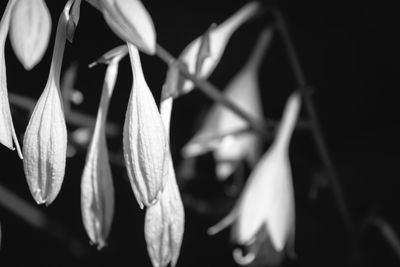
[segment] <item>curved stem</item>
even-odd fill
[[[292,41],[288,32],[285,21],[278,10],[273,10],[273,14],[275,17],[278,31],[279,31],[287,52],[295,77],[298,87],[303,96],[304,101],[304,105],[308,114],[310,122],[310,126],[318,152],[325,167],[329,175],[331,185],[338,208],[344,223],[349,233],[352,229],[353,225],[340,183],[339,177],[320,127],[317,113],[312,99],[309,92],[311,91],[309,86],[308,86]]]

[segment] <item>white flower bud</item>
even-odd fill
[[[137,48],[133,44],[128,44],[129,53],[132,67],[133,77],[133,83],[126,113],[123,136],[124,156],[126,167],[133,191],[140,207],[154,205],[157,201],[166,181],[164,176],[168,157],[168,142],[163,123],[153,96],[144,78],[139,55]]]
[[[162,267],[166,266],[170,263],[171,267],[175,266],[179,256],[184,232],[184,208],[176,181],[174,169],[172,164],[172,160],[170,160],[167,183],[159,201],[154,205],[150,207],[146,210],[145,223],[145,236],[148,252],[154,267]]]
[[[66,39],[66,29],[69,16],[69,10],[73,1],[74,0],[70,0],[66,5],[59,19],[49,76],[45,88],[34,109],[25,133],[23,147],[24,158],[23,163],[25,173],[30,190],[33,197],[38,204],[44,203],[47,205],[51,204],[59,193],[64,178],[67,147],[67,132],[62,104],[60,88],[60,74],[62,62]]]
[[[4,52],[6,39],[7,38],[12,10],[17,0],[9,0],[3,15],[0,22],[0,143],[12,150],[15,149],[13,144],[15,144],[19,157],[22,159],[22,154],[16,134],[12,120],[9,101],[8,97],[7,86],[7,80],[5,58]]]
[[[107,23],[117,36],[121,38],[121,39],[134,45],[143,52],[152,55],[155,53],[156,45],[156,34],[152,18],[140,0],[89,0],[88,2],[98,9],[102,12]]]
[[[10,27],[10,41],[15,54],[26,70],[32,69],[42,58],[47,48],[51,32],[51,16],[46,4],[43,0],[18,0],[13,9]]]
[[[88,151],[87,155],[81,183],[81,209],[83,221],[86,231],[92,243],[97,245],[99,250],[106,245],[106,240],[110,231],[113,218],[114,208],[114,189],[112,181],[112,175],[108,157],[108,151],[106,141],[106,132],[105,134],[107,113],[111,96],[113,91],[118,73],[118,63],[121,57],[116,57],[111,60],[106,71],[102,94],[93,135]]]

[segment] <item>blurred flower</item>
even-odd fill
[[[51,204],[59,193],[64,177],[67,147],[67,132],[62,104],[60,88],[60,75],[66,39],[66,28],[69,17],[69,10],[74,0],[69,0],[64,8],[63,12],[60,17],[58,23],[55,42],[49,76],[45,88],[34,109],[25,133],[23,147],[24,158],[23,163],[25,173],[30,190],[33,197],[38,204],[44,203],[47,205]]]
[[[22,64],[26,70],[31,70],[42,58],[47,48],[51,32],[51,26],[52,22],[50,13],[44,1],[42,0],[18,0],[13,9],[10,25],[10,38],[11,44],[16,56]]]
[[[301,100],[299,93],[293,93],[289,98],[287,102],[281,123],[278,130],[276,138],[268,150],[263,156],[252,172],[237,203],[229,215],[216,225],[209,229],[209,234],[215,234],[229,225],[233,223],[232,235],[233,241],[240,245],[246,246],[250,246],[256,242],[260,229],[265,229],[275,251],[280,252],[286,249],[290,256],[294,256],[295,214],[295,208],[291,169],[288,154],[289,144],[297,119],[300,108]],[[257,256],[249,252],[245,257],[239,250],[235,250],[235,260],[239,263],[243,263],[248,264]]]
[[[167,182],[163,191],[160,199],[157,203],[146,210],[145,223],[145,236],[148,252],[154,267],[166,267],[170,262],[172,267],[175,266],[179,256],[184,232],[184,224],[185,220],[184,209],[176,179],[174,170],[172,160],[169,160],[169,168],[167,176]]]
[[[106,240],[110,231],[113,218],[114,208],[114,189],[112,181],[112,175],[108,157],[108,151],[106,141],[106,132],[105,134],[107,113],[110,99],[112,95],[118,73],[118,63],[122,56],[116,56],[109,63],[106,71],[101,98],[94,131],[86,159],[86,163],[83,172],[81,184],[81,207],[83,222],[87,233],[92,243],[97,245],[99,250],[106,245]]]
[[[225,179],[232,174],[243,159],[245,160],[253,167],[261,155],[262,143],[262,138],[255,133],[249,131],[248,123],[233,112],[220,104],[215,104],[206,116],[203,125],[199,131],[185,146],[182,150],[184,157],[193,157],[210,151],[214,151],[214,157],[216,161],[216,174],[219,179]],[[240,72],[231,80],[224,92],[225,96],[229,99],[250,116],[260,121],[263,121],[263,114],[258,79],[258,71],[267,47],[271,41],[272,35],[272,28],[266,28],[261,34],[253,51],[247,62]]]
[[[156,44],[156,34],[152,18],[140,0],[88,0],[88,2],[102,12],[108,25],[118,37],[125,41],[133,44],[141,51],[151,55],[155,54]]]
[[[179,57],[179,60],[187,67],[189,72],[196,75],[200,78],[207,79],[211,74],[219,62],[225,50],[226,45],[233,34],[244,22],[256,14],[260,8],[260,3],[253,1],[245,5],[224,22],[217,26],[213,26],[207,31],[205,35],[197,38],[188,45],[182,52]],[[191,91],[194,87],[194,83],[189,80],[184,80],[182,84],[178,82],[174,87],[169,87],[167,92],[164,93],[164,97],[166,98],[171,96],[175,98],[182,94],[185,94]],[[171,75],[172,76],[177,75],[175,66],[170,68],[167,74],[167,81]]]
[[[17,0],[9,0],[6,7],[0,22],[0,143],[12,150],[15,149],[13,145],[14,142],[18,154],[21,159],[23,158],[12,120],[9,101],[8,97],[7,86],[7,80],[5,58],[4,52],[7,35],[9,30],[10,20],[13,8]]]
[[[137,48],[133,44],[128,44],[129,53],[130,57],[133,75],[133,82],[131,94],[129,100],[125,119],[123,137],[124,155],[125,163],[133,191],[140,207],[155,205],[162,190],[166,182],[164,175],[167,167],[169,153],[167,137],[161,117],[153,96],[145,80],[143,73]]]

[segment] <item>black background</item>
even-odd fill
[[[394,1],[283,1],[260,1],[266,6],[276,7],[283,12],[308,82],[315,88],[313,96],[321,125],[334,160],[355,227],[352,234],[358,238],[355,246],[349,249],[348,238],[329,187],[323,186],[316,198],[310,199],[310,192],[317,180],[326,177],[308,131],[295,132],[291,150],[296,198],[296,243],[297,261],[285,260],[284,266],[383,266],[398,265],[399,259],[376,228],[365,223],[365,219],[373,215],[383,218],[390,223],[396,232],[400,231],[398,212],[400,185],[399,179],[398,104],[397,91],[399,87],[399,20]],[[1,162],[0,183],[50,218],[58,226],[40,230],[33,227],[0,204],[2,247],[0,251],[0,266],[63,266],[112,265],[151,266],[147,255],[143,233],[143,214],[135,201],[123,167],[113,165],[116,204],[114,221],[107,247],[100,251],[90,245],[81,222],[80,207],[80,179],[85,157],[84,149],[68,160],[63,187],[56,201],[48,207],[36,206],[30,195],[23,172],[22,165],[16,154],[1,146],[0,151]],[[228,230],[212,237],[206,236],[206,230],[228,212],[236,197],[222,195],[229,183],[221,184],[214,181],[211,157],[205,156],[200,159],[201,170],[196,175],[196,179],[186,183],[181,182],[186,212],[186,230],[178,266],[235,266],[231,256]],[[175,56],[192,40],[205,31],[212,22],[222,22],[247,1],[210,0],[196,1],[143,1],[154,21],[158,42]],[[108,28],[101,15],[84,1],[81,8],[81,17],[73,44],[67,44],[64,60],[64,68],[75,62],[80,63],[76,87],[83,92],[85,99],[82,104],[72,108],[96,116],[105,67],[101,66],[91,69],[85,67],[105,52],[122,43]],[[263,61],[260,78],[265,116],[279,120],[286,97],[297,87],[280,37],[277,33]],[[65,1],[47,1],[53,20],[53,29],[49,48],[42,62],[30,72],[26,72],[16,59],[8,41],[6,47],[8,91],[37,99],[42,91],[47,80],[56,24]],[[261,29],[271,21],[266,14],[245,24],[234,34],[220,63],[209,81],[222,89],[244,62]],[[176,100],[171,127],[171,144],[176,166],[181,162],[179,150],[195,132],[199,116],[212,102],[198,90]],[[110,108],[109,119],[122,127],[131,82],[129,61],[125,58],[120,64],[120,74]],[[142,55],[141,59],[147,82],[158,100],[167,67],[159,58]],[[26,111],[12,106],[13,119],[21,144],[29,116]],[[109,141],[110,150],[116,153],[121,150],[121,135]],[[1,1],[0,10],[4,10],[7,1]],[[76,130],[74,126],[68,125],[70,131]]]

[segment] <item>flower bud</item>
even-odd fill
[[[69,0],[62,13],[58,22],[56,37],[48,80],[44,90],[39,99],[34,109],[25,133],[23,147],[24,158],[23,163],[25,173],[30,190],[33,197],[38,204],[44,203],[47,205],[51,204],[59,193],[64,178],[67,147],[67,132],[62,104],[60,88],[60,75],[62,62],[66,39],[66,29],[69,16],[69,10],[73,0]]]
[[[156,45],[156,34],[153,22],[150,15],[140,0],[91,0],[87,1],[103,13],[105,20],[114,33],[123,40],[134,45],[143,52],[152,55],[155,53]]]
[[[184,232],[184,207],[180,195],[178,186],[176,182],[175,174],[172,162],[170,159],[168,174],[168,180],[163,191],[160,199],[157,203],[146,210],[145,221],[145,236],[148,253],[154,267],[162,267],[166,266],[170,263],[172,267],[175,266],[179,256]]]
[[[15,54],[26,70],[31,70],[42,58],[47,48],[51,32],[51,16],[46,4],[43,0],[18,0],[13,10],[10,27],[10,41]]]
[[[140,207],[146,206],[150,206],[156,203],[163,188],[166,180],[164,176],[169,151],[167,146],[168,142],[162,119],[152,94],[144,78],[139,55],[137,48],[133,44],[128,44],[130,58],[132,67],[133,77],[133,83],[125,118],[123,135],[124,157],[127,170],[133,191]]]
[[[89,148],[82,177],[81,186],[81,209],[83,221],[86,231],[92,243],[97,245],[99,250],[106,245],[106,240],[110,231],[113,218],[114,208],[114,189],[112,181],[112,175],[108,157],[108,151],[106,141],[106,120],[109,103],[115,84],[118,72],[118,62],[120,58],[117,57],[112,59],[107,68],[103,88],[102,94],[93,135]]]
[[[7,80],[5,58],[4,52],[6,40],[9,28],[10,21],[10,17],[16,0],[9,0],[3,15],[0,22],[0,143],[12,150],[14,150],[14,143],[17,150],[19,156],[22,160],[22,154],[16,134],[12,120],[9,101],[8,97],[7,86]]]

